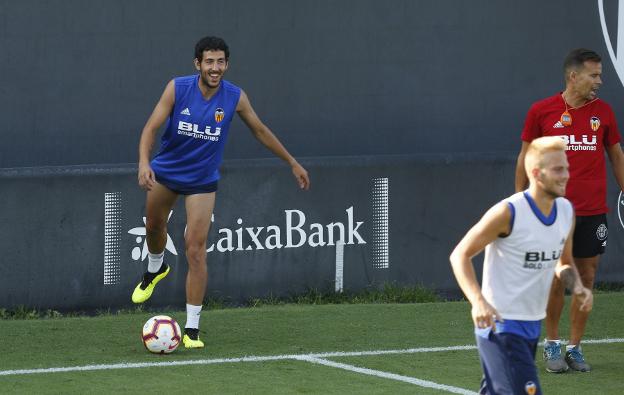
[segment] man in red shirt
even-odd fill
[[[573,238],[573,256],[585,287],[592,289],[600,254],[604,252],[607,241],[606,168],[604,150],[609,157],[617,183],[624,191],[624,155],[620,146],[620,136],[613,111],[609,105],[597,97],[597,91],[601,85],[601,57],[593,51],[586,49],[577,49],[570,52],[564,62],[565,90],[533,104],[527,115],[521,137],[522,145],[516,166],[515,191],[522,191],[529,185],[524,167],[524,157],[531,141],[542,136],[560,136],[567,144],[566,152],[570,166],[570,179],[566,188],[566,196],[574,205],[576,216],[576,226]],[[555,277],[550,293],[545,322],[547,336],[544,345],[544,355],[547,371],[558,373],[571,369],[586,372],[592,369],[585,361],[580,345],[589,314],[580,310],[577,302],[573,300],[570,312],[571,327],[569,343],[566,347],[565,361],[561,354],[561,345],[558,331],[560,318],[564,304],[564,286]]]

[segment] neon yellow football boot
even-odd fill
[[[186,349],[187,348],[202,348],[204,347],[204,343],[199,339],[199,337],[195,340],[191,339],[186,333],[183,338],[183,343]]]
[[[157,273],[153,273],[147,272],[144,274],[143,279],[136,287],[132,295],[132,301],[135,303],[142,303],[150,298],[157,283],[161,280],[166,277],[170,270],[169,266],[163,263],[160,269]]]

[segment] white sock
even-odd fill
[[[156,273],[160,269],[163,262],[164,252],[164,250],[162,253],[158,254],[154,254],[150,252],[148,252],[148,272],[152,273]]]
[[[573,348],[577,346],[575,345],[568,344],[567,346],[566,344],[566,351],[570,351]]]
[[[199,322],[202,305],[196,305],[186,304],[187,318],[185,328],[190,328],[199,329]]]
[[[548,342],[553,342],[557,344],[558,345],[562,344],[561,343],[561,340],[560,339],[552,340],[546,338],[545,341]]]

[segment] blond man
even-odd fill
[[[571,235],[574,229],[574,211],[570,202],[563,197],[569,176],[569,167],[565,152],[565,144],[560,137],[542,137],[534,140],[527,148],[524,163],[530,187],[507,198],[490,208],[475,226],[470,229],[451,254],[452,268],[460,287],[473,307],[471,311],[483,372],[480,394],[508,394],[525,393],[542,394],[534,360],[541,329],[541,321],[545,316],[550,287],[555,276],[570,290],[582,310],[588,311],[592,309],[593,297],[591,290],[583,286],[573,262]],[[478,284],[471,258],[485,249],[482,288]]]

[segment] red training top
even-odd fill
[[[561,136],[567,144],[566,152],[570,167],[570,177],[566,189],[566,197],[574,204],[576,215],[583,216],[596,215],[608,212],[606,201],[606,194],[607,186],[604,148],[620,142],[620,136],[614,114],[610,106],[600,99],[596,99],[580,107],[573,109],[568,106],[572,121],[571,126],[564,126],[561,122],[561,116],[567,107],[560,93],[534,103],[529,110],[521,136],[522,141],[530,142],[536,138],[544,136]]]

